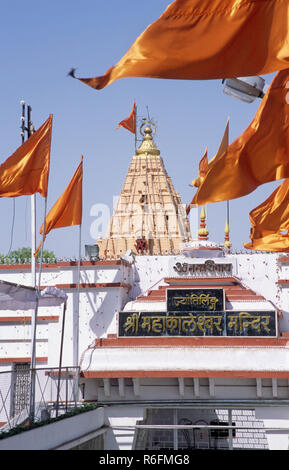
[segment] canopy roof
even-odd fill
[[[2,280],[0,280],[0,310],[27,310],[35,308],[38,294],[36,288],[13,283]],[[67,296],[64,291],[52,286],[49,286],[40,291],[39,300],[39,306],[58,306],[65,302],[67,298]]]

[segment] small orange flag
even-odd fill
[[[202,158],[199,163],[199,171],[198,178],[197,178],[192,181],[192,185],[198,188],[202,183],[204,179],[207,174],[208,170],[208,163],[207,152],[207,148],[206,146],[205,152]],[[186,213],[189,214],[189,211],[190,213],[192,203],[186,207]]]
[[[199,187],[206,175],[208,171],[208,164],[207,151],[207,147],[203,156],[199,163],[199,173],[198,178],[193,180],[192,183],[193,186],[198,187]]]
[[[287,68],[289,64],[289,25],[288,21],[289,5],[287,0],[175,0],[166,9],[159,19],[147,27],[117,64],[108,69],[104,76],[78,79],[95,89],[101,89],[122,77],[147,77],[171,79],[218,79],[267,74]],[[73,68],[69,74],[75,78]]]
[[[118,128],[123,127],[135,134],[136,134],[136,103],[134,102],[132,110],[130,114],[126,119],[122,121],[118,124]]]
[[[83,157],[81,157],[81,161],[70,182],[63,193],[51,209],[45,219],[45,226],[44,241],[47,234],[53,229],[77,225],[81,225],[82,217],[82,190],[83,168]],[[41,242],[33,256],[36,256],[41,246],[42,242]],[[41,235],[43,232],[43,224],[40,230]]]
[[[209,161],[208,166],[208,171],[222,155],[227,149],[227,148],[229,144],[229,119],[228,117],[226,127],[224,132],[223,137],[220,144],[217,152],[215,156]]]
[[[288,92],[287,83],[289,83],[289,69],[280,72],[276,75],[261,103],[253,120],[246,130],[235,140],[219,158],[212,162],[206,177],[191,202],[197,205],[204,205],[208,203],[229,200],[246,195],[255,190],[258,186],[268,182],[289,177],[289,107],[287,96]]]
[[[41,127],[35,132],[0,166],[0,197],[16,197],[24,195],[31,195],[35,193],[40,193],[42,197],[47,197],[48,180],[50,161],[51,135],[52,131],[52,116],[51,114]]]
[[[229,120],[228,118],[224,134],[216,154],[208,163],[207,156],[207,147],[205,153],[201,160],[199,164],[199,174],[198,178],[192,181],[192,185],[199,188],[204,181],[207,174],[209,170],[213,165],[222,155],[226,150],[228,146],[229,136]],[[193,201],[186,207],[186,213],[189,214],[192,204],[193,206]]]
[[[252,242],[243,244],[247,249],[266,251],[289,252],[289,235],[288,231],[289,227],[289,179],[286,179],[265,201],[250,212],[249,216],[252,226],[250,236]]]

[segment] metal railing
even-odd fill
[[[41,421],[56,417],[73,409],[78,406],[78,394],[76,389],[79,379],[79,367],[72,367],[53,368],[43,368],[27,369],[23,371],[23,375],[19,377],[19,371],[0,371],[0,433],[8,431],[20,425],[31,424],[31,408],[30,391],[31,379],[35,384],[35,399],[33,405],[33,413],[32,422]]]

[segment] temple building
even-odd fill
[[[180,196],[175,190],[171,180],[167,173],[159,150],[154,143],[152,135],[155,127],[144,123],[141,127],[144,137],[142,142],[132,159],[115,211],[110,221],[107,235],[104,240],[98,242],[100,250],[100,257],[119,257],[129,250],[142,254],[155,255],[163,255],[179,250],[182,243],[190,239],[190,230],[184,207],[181,202]]]
[[[60,350],[63,366],[79,368],[78,399],[84,403],[97,403],[104,414],[104,424],[98,431],[103,438],[94,445],[107,450],[222,449],[289,449],[289,309],[288,300],[289,278],[289,256],[281,253],[235,253],[230,240],[228,222],[224,221],[224,244],[211,241],[204,208],[200,210],[200,226],[197,234],[191,233],[185,207],[166,172],[163,161],[153,139],[154,127],[147,122],[143,126],[143,140],[133,157],[105,238],[99,241],[99,259],[86,258],[81,261],[79,286],[77,282],[78,265],[75,261],[43,265],[42,285],[57,287],[67,294],[65,325],[63,307],[39,308],[36,348],[36,364],[42,368],[58,368]],[[0,311],[0,373],[11,372],[15,385],[13,393],[4,387],[7,397],[17,404],[20,413],[25,391],[19,378],[25,368],[29,369],[31,341],[31,315],[18,311]],[[0,265],[0,279],[13,283],[30,284],[30,265]],[[4,427],[7,422],[7,415],[2,408],[0,420]],[[67,383],[64,376],[61,380],[63,387]],[[91,448],[95,448],[91,437]]]

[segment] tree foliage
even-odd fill
[[[23,247],[16,250],[11,251],[8,255],[0,254],[0,264],[20,264],[31,263],[31,248]],[[43,256],[42,260],[46,263],[56,263],[56,258],[55,254],[51,251],[43,250]],[[38,263],[40,260],[40,250],[37,255],[36,260]]]

